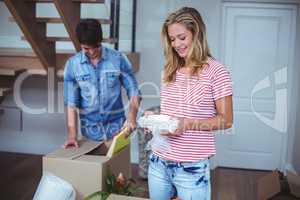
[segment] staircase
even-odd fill
[[[10,48],[0,48],[0,103],[1,103],[5,95],[12,91],[14,81],[19,73],[26,71],[33,74],[47,75],[49,68],[54,68],[57,76],[61,78],[63,77],[63,71],[66,60],[75,53],[80,50],[80,44],[76,37],[75,29],[77,24],[80,20],[81,12],[81,4],[104,4],[105,0],[3,0],[5,4],[12,16],[8,19],[10,22],[17,23],[23,33],[22,40],[26,40],[31,45],[32,49]],[[60,17],[36,17],[36,13],[37,3],[53,3]],[[47,24],[63,24],[69,36],[70,37],[51,37],[47,36]],[[125,52],[129,59],[133,65],[134,71],[138,71],[139,65],[139,54],[132,52]],[[56,50],[56,42],[60,41],[70,41],[74,46],[75,50]],[[101,24],[110,25],[111,29],[115,29],[114,21],[116,18],[113,12],[114,16],[109,19],[98,19]],[[119,35],[110,33],[112,37],[108,38],[104,38],[103,43],[118,44],[118,38],[114,37]],[[119,0],[111,0],[114,4]]]

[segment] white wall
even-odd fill
[[[295,129],[294,130],[294,137],[292,137],[291,136],[289,145],[290,147],[288,153],[290,161],[291,159],[292,166],[297,173],[300,174],[300,122],[300,104],[299,100],[300,96],[300,89],[299,85],[300,85],[299,81],[300,71],[300,45],[299,47],[300,41],[300,22],[299,24],[300,18],[299,9],[300,7],[298,5],[298,13],[297,34],[296,41],[296,45],[295,56],[295,60],[294,64],[296,70],[297,69],[295,74],[294,75],[294,80],[296,80],[293,91],[295,91],[294,98],[295,100],[291,106],[295,105],[294,114],[296,125]]]
[[[15,48],[19,47],[24,48],[30,48],[30,46],[27,42],[21,41],[22,32],[16,24],[9,22],[8,17],[9,19],[10,14],[3,1],[0,1],[0,23],[1,27],[6,27],[0,29],[0,47],[10,47]]]

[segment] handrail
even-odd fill
[[[132,18],[132,41],[131,52],[135,52],[135,48],[136,36],[136,15],[137,11],[136,13],[137,7],[137,0],[133,0],[133,4],[132,13],[133,11]]]
[[[115,49],[118,50],[119,48],[119,29],[120,23],[119,25],[120,13],[120,0],[111,0],[110,7],[111,7],[110,14],[110,18],[112,22],[112,24],[110,26],[110,38],[117,38],[117,42],[114,45]]]

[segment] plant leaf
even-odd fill
[[[103,200],[107,199],[107,198],[109,195],[109,193],[102,191],[98,191],[96,192],[95,192],[88,196],[83,199],[84,200]]]

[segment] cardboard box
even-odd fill
[[[131,177],[130,150],[130,145],[129,145],[116,155],[111,158],[105,156],[107,149],[104,143],[87,140],[87,139],[79,141],[80,148],[69,148],[67,149],[61,148],[43,157],[43,170],[51,172],[55,175],[67,181],[72,184],[77,194],[77,200],[81,199],[86,196],[96,191],[105,190],[105,180],[107,175],[108,169],[117,176],[121,171],[127,179]],[[93,151],[103,155],[91,155],[87,153]]]
[[[127,52],[125,53],[128,58],[129,59],[131,63],[133,68],[133,72],[135,72],[135,73],[139,71],[140,65],[140,53],[134,52]]]
[[[296,197],[300,198],[300,176],[289,171],[287,173],[287,178],[290,189],[291,194],[292,194]]]
[[[149,199],[142,198],[127,196],[119,195],[115,194],[111,194],[107,199],[108,200],[151,200]]]
[[[280,192],[281,190],[278,171],[272,171],[272,172],[258,179],[257,184],[257,189],[256,187],[257,193],[257,200],[266,200]]]
[[[276,199],[294,199],[294,197],[300,198],[300,177],[296,174],[289,171],[287,171],[287,176],[280,179],[280,172],[276,170],[265,175],[257,180],[257,199],[259,200]]]

